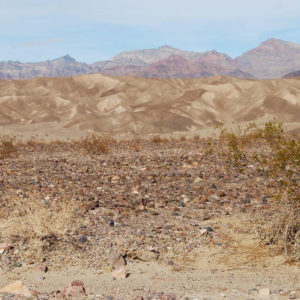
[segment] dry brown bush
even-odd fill
[[[114,141],[112,138],[106,135],[96,136],[97,135],[92,135],[92,136],[84,138],[79,143],[79,147],[89,154],[108,154],[110,151],[111,145]]]
[[[10,158],[11,157],[16,156],[18,148],[16,144],[16,138],[8,136],[9,135],[3,135],[5,136],[0,136],[0,159]]]
[[[142,140],[139,135],[135,134],[133,135],[133,139],[129,142],[131,146],[135,152],[140,152],[142,148]]]
[[[0,219],[1,227],[0,238],[15,245],[26,245],[30,250],[23,254],[31,259],[40,259],[45,253],[54,249],[57,243],[63,242],[67,242],[67,233],[71,230],[75,230],[77,221],[76,214],[82,208],[72,201],[65,201],[50,204],[42,200],[38,194],[26,197],[15,195],[8,199],[3,199],[0,208]]]
[[[162,143],[163,141],[163,139],[159,136],[161,135],[154,135],[153,137],[152,135],[151,142],[156,143]]]

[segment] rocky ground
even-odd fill
[[[274,299],[300,299],[300,270],[298,265],[282,255],[278,247],[264,244],[258,237],[258,231],[254,223],[256,214],[269,209],[272,204],[272,196],[278,188],[271,177],[266,176],[254,162],[244,164],[241,168],[230,166],[219,152],[215,151],[218,144],[196,139],[190,141],[117,143],[112,145],[108,154],[87,155],[75,145],[63,143],[21,145],[15,157],[0,160],[0,262],[1,266],[0,279],[2,287],[13,282],[15,286],[2,290],[2,299],[12,299],[15,293],[44,299],[74,296],[76,298],[107,299],[256,299],[260,297]]]

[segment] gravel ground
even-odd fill
[[[1,252],[0,259],[2,285],[21,279],[29,288],[38,290],[46,297],[54,297],[53,291],[61,290],[70,281],[80,279],[85,283],[87,298],[99,298],[132,299],[140,295],[147,299],[195,299],[220,299],[226,297],[230,299],[255,299],[259,297],[296,299],[300,296],[299,281],[299,268],[296,264],[288,265],[286,257],[282,257],[276,247],[263,245],[255,234],[252,218],[253,214],[268,210],[272,202],[271,196],[278,188],[273,179],[265,175],[254,162],[246,162],[239,168],[228,165],[216,141],[212,144],[202,140],[176,141],[164,143],[140,142],[137,146],[132,143],[117,143],[112,145],[109,154],[90,155],[83,153],[76,145],[60,144],[21,146],[18,156],[0,161],[0,190],[1,220],[0,242],[11,246]]]

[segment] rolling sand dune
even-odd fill
[[[198,133],[203,136],[212,132],[217,125],[223,124],[228,127],[254,122],[261,124],[275,116],[286,125],[287,130],[300,130],[300,79],[252,80],[235,79],[230,77],[214,77],[198,79],[164,79],[125,77],[112,77],[96,74],[73,77],[47,78],[38,78],[20,81],[6,80],[0,81],[0,133],[8,133],[21,134],[25,136],[38,134],[58,138],[67,137],[74,138],[91,133],[109,133],[116,136],[120,136],[136,133],[142,136],[155,133],[168,134],[183,132]]]

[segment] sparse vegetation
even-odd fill
[[[1,238],[12,243],[29,247],[29,251],[23,254],[32,259],[41,259],[45,253],[55,249],[56,245],[59,243],[67,242],[67,233],[71,230],[75,230],[76,216],[80,211],[80,204],[66,200],[54,203],[49,203],[46,199],[41,199],[39,194],[32,194],[28,195],[20,194],[16,194],[7,199],[2,199],[0,207]]]
[[[163,139],[159,136],[161,135],[154,135],[153,137],[152,135],[151,141],[154,143],[162,143],[163,141]]]
[[[113,140],[112,138],[106,135],[96,136],[97,135],[92,135],[92,136],[82,139],[79,143],[79,147],[85,151],[86,153],[95,155],[96,154],[108,154],[110,151],[110,145],[112,144]]]
[[[229,167],[234,167],[241,171],[245,167],[251,163],[256,163],[258,170],[262,171],[265,176],[272,177],[275,186],[277,186],[277,192],[272,194],[273,201],[271,209],[264,212],[256,216],[258,224],[257,229],[261,237],[269,244],[279,244],[286,254],[292,255],[294,259],[300,260],[300,159],[300,139],[291,137],[284,133],[282,123],[274,121],[267,122],[263,128],[257,128],[255,124],[250,124],[243,133],[241,130],[239,135],[223,130],[220,137],[221,143],[225,143],[223,155],[227,161]]]
[[[133,137],[133,139],[129,141],[130,144],[132,148],[135,152],[140,152],[142,148],[142,139],[136,134],[134,134]]]
[[[200,179],[198,167],[204,162],[209,166],[217,161],[221,168],[228,171],[229,177],[234,173],[246,176],[251,165],[255,178],[262,178],[273,188],[266,192],[271,197],[266,209],[260,209],[253,205],[248,211],[251,215],[251,225],[262,240],[267,244],[276,244],[288,255],[295,260],[300,260],[300,195],[299,191],[300,169],[300,139],[296,137],[290,137],[282,130],[282,125],[274,120],[265,124],[264,128],[257,128],[256,124],[251,124],[244,130],[240,130],[236,133],[224,129],[218,139],[214,138],[201,139],[197,136],[190,139],[181,138],[168,141],[156,135],[149,140],[143,140],[135,134],[130,141],[117,142],[105,135],[88,137],[77,142],[62,142],[56,141],[48,144],[39,142],[35,139],[27,143],[17,145],[13,138],[6,137],[2,139],[1,150],[3,157],[12,157],[18,152],[27,151],[34,157],[38,153],[60,149],[57,153],[62,152],[77,156],[74,145],[91,156],[86,160],[98,160],[93,155],[113,152],[111,170],[116,166],[122,166],[118,159],[118,152],[131,157],[123,166],[128,173],[132,169],[127,167],[142,162],[141,168],[133,167],[132,172],[137,172],[147,167],[150,171],[152,159],[158,164],[162,163],[161,159],[168,160],[167,156],[151,156],[148,149],[166,148],[179,161],[173,165],[174,158],[168,161],[174,170],[183,176],[188,176],[185,181],[179,181],[177,176],[166,176],[165,187],[173,180],[171,189],[179,184],[186,194],[195,187],[194,181],[206,183],[204,179]],[[95,196],[87,197],[88,203],[84,201],[86,193],[91,190],[101,194],[103,186],[98,187],[98,181],[87,189],[83,188],[74,192],[72,187],[69,191],[70,198],[56,201],[54,192],[50,202],[38,193],[6,194],[1,200],[0,212],[1,240],[10,242],[16,245],[29,245],[31,250],[23,254],[33,258],[41,257],[48,251],[54,251],[59,244],[67,248],[73,246],[69,231],[72,227],[73,237],[82,214],[86,214],[90,209],[95,209]],[[89,187],[87,178],[94,178],[91,171],[93,167],[90,163],[89,167],[83,166],[75,177],[76,168],[71,166],[68,181],[74,184],[81,182],[84,173],[85,185]],[[117,177],[110,175],[109,180],[103,181],[102,185],[111,184],[124,184],[131,178],[117,173]],[[116,192],[111,200],[117,207],[125,198]],[[150,174],[146,178],[142,175],[143,180],[149,180],[148,185],[157,184],[157,175]],[[39,174],[43,174],[35,161],[32,172],[38,178]],[[140,192],[138,184],[131,182],[134,191]],[[59,161],[56,156],[57,172],[61,172]],[[132,161],[132,153],[142,151],[141,155],[135,155]],[[143,154],[150,156],[151,160],[143,160]],[[206,197],[200,205],[206,207]],[[198,199],[192,193],[190,199]],[[130,204],[124,203],[124,207],[130,208]],[[133,208],[140,210],[144,205]],[[192,154],[185,155],[192,148]],[[183,174],[181,166],[186,168]],[[171,151],[177,146],[175,153]],[[78,194],[72,198],[73,192]],[[160,196],[155,194],[154,200]],[[204,154],[199,156],[199,151]],[[9,169],[7,174],[12,174]],[[219,195],[224,195],[221,190]],[[224,207],[228,204],[224,201]],[[178,148],[181,155],[177,153]]]
[[[300,260],[300,138],[294,138],[287,136],[284,132],[280,123],[277,125],[273,122],[268,122],[264,129],[259,131],[259,137],[265,139],[268,145],[270,151],[269,155],[265,155],[259,160],[267,175],[272,177],[278,189],[277,193],[272,196],[274,200],[272,210],[267,215],[268,221],[263,232],[261,233],[263,238],[269,243],[278,243],[286,253],[292,255],[295,260]]]
[[[3,135],[5,136],[0,136],[0,159],[3,159],[12,157],[16,155],[17,154],[17,150],[16,139],[13,137],[9,137],[11,136]]]

